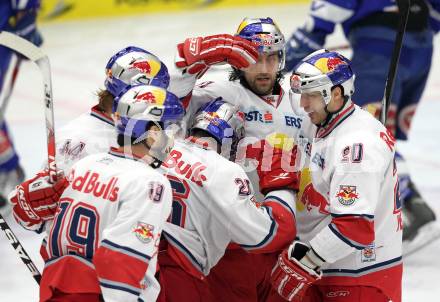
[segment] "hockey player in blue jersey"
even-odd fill
[[[304,26],[295,30],[287,44],[286,55],[286,71],[292,70],[301,59],[312,52],[323,47],[327,36],[332,33],[337,23],[341,25],[353,51],[352,66],[357,76],[353,98],[355,103],[367,109],[378,117],[380,113],[381,102],[399,20],[398,7],[395,0],[314,0],[311,5],[309,16]],[[440,28],[440,0],[412,0],[408,22],[400,58],[398,73],[396,79],[387,121],[387,126],[398,140],[407,140],[412,118],[425,87],[431,64],[433,49],[433,36]],[[404,202],[404,215],[406,224],[403,235],[407,245],[405,252],[410,252],[439,234],[434,223],[435,215],[423,199],[411,180],[403,158],[396,152],[399,172],[400,197]],[[430,230],[431,236],[423,239],[418,235],[422,226]]]
[[[0,3],[0,31],[7,31],[18,35],[30,41],[38,46],[42,44],[42,38],[35,24],[37,12],[40,6],[40,0],[2,0]],[[19,164],[19,159],[10,137],[6,123],[4,120],[4,111],[0,115],[0,211],[4,212],[7,206],[6,197],[9,192],[19,183],[24,180],[24,174]],[[11,93],[18,71],[22,58],[8,48],[0,46],[0,104],[6,102]]]

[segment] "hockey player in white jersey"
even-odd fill
[[[308,115],[309,119],[315,126],[308,127],[312,132],[304,133],[299,143],[305,162],[298,199],[305,203],[299,205],[297,216],[299,241],[295,241],[280,257],[272,275],[272,282],[279,293],[289,301],[305,301],[309,302],[326,301],[350,302],[385,301],[401,302],[402,264],[402,227],[401,204],[399,200],[397,174],[394,158],[395,140],[388,130],[368,113],[352,103],[354,77],[349,60],[335,52],[320,50],[306,57],[297,65],[291,78],[292,91],[300,95],[300,105]]]
[[[426,86],[433,59],[433,46],[434,34],[440,30],[440,0],[423,0],[401,1],[389,0],[375,1],[353,0],[313,0],[310,5],[307,20],[303,26],[295,30],[286,45],[286,70],[291,70],[302,58],[320,48],[331,40],[330,35],[340,24],[352,50],[352,66],[356,73],[355,92],[353,96],[354,102],[379,118],[384,90],[396,37],[403,7],[409,5],[408,19],[398,65],[399,72],[393,83],[393,92],[387,113],[386,126],[394,135],[398,142],[411,139],[408,135],[411,131],[411,125]],[[435,214],[424,194],[420,192],[403,153],[396,150],[396,163],[398,167],[400,197],[402,201],[404,226],[403,235],[403,253],[407,255],[440,238],[440,227]]]
[[[159,257],[161,293],[158,301],[165,302],[179,301],[198,302],[219,301],[225,298],[217,293],[212,293],[205,278],[223,255],[229,243],[233,242],[250,253],[279,253],[295,239],[294,192],[288,189],[268,192],[263,200],[257,200],[254,196],[252,185],[245,172],[239,165],[229,160],[231,156],[235,157],[237,146],[244,133],[244,116],[237,107],[218,99],[202,106],[196,114],[190,130],[190,135],[186,140],[177,141],[167,160],[163,164],[163,173],[168,177],[173,189],[173,209],[169,223],[165,223],[164,234],[165,239],[162,243]],[[236,272],[237,277],[241,277],[241,272]]]
[[[161,164],[161,160],[172,147],[174,125],[182,119],[184,110],[179,99],[173,94],[158,86],[138,85],[129,88],[115,99],[117,139],[119,147],[112,148],[106,153],[99,153],[85,157],[73,165],[68,176],[69,185],[62,194],[57,212],[50,230],[48,243],[46,247],[49,258],[45,263],[40,286],[40,301],[100,301],[100,294],[105,302],[136,301],[155,301],[160,288],[155,278],[158,247],[163,225],[171,212],[172,198],[171,186],[167,179],[156,170]]]
[[[160,59],[151,53],[141,48],[133,46],[129,46],[121,50],[110,58],[105,68],[106,75],[105,84],[105,89],[98,92],[99,104],[91,108],[90,112],[82,115],[65,126],[57,133],[57,163],[60,168],[67,172],[71,165],[79,159],[88,155],[108,150],[109,146],[115,146],[116,142],[114,134],[114,122],[111,116],[112,112],[113,101],[127,85],[148,84],[164,88],[168,87],[170,81],[167,67],[162,63]]]
[[[190,38],[178,45],[178,54],[175,65],[180,69],[178,75],[171,73],[171,86],[178,85],[181,90],[180,94],[188,93],[183,103],[188,105],[186,119],[190,120],[199,107],[203,104],[218,97],[222,97],[224,101],[238,106],[245,115],[246,141],[250,144],[264,140],[271,143],[259,146],[278,147],[290,147],[285,142],[295,137],[302,125],[302,117],[294,113],[291,107],[288,95],[281,85],[282,76],[281,71],[284,66],[284,49],[285,43],[283,34],[271,18],[245,18],[238,27],[235,38],[241,38],[249,44],[254,46],[259,53],[256,62],[244,67],[234,64],[234,60],[223,59],[221,49],[218,45],[196,47],[196,53],[190,51],[192,41],[205,38]],[[229,249],[217,266],[213,269],[208,277],[212,279],[217,292],[223,296],[224,301],[248,301],[265,300],[271,288],[269,282],[270,272],[276,260],[276,253],[271,260],[267,255],[251,255],[240,249]],[[213,57],[219,52],[217,63],[226,61],[234,68],[228,80],[202,83],[194,87],[196,81],[200,74],[193,72],[193,66],[203,65],[208,69],[204,59],[205,53],[210,53]],[[268,183],[262,184],[254,169],[247,169],[248,175],[255,189],[255,193],[258,200],[265,197],[260,193]],[[289,178],[279,174],[270,185],[289,186]],[[244,48],[240,53],[245,59],[254,54],[250,49]],[[292,172],[293,167],[288,171],[282,171],[288,175]],[[242,276],[237,278],[237,272],[241,272]],[[171,91],[177,91],[173,86]],[[232,49],[237,48],[234,43]]]
[[[85,156],[107,151],[112,146],[117,146],[113,118],[111,117],[114,98],[128,85],[141,84],[150,84],[161,87],[167,88],[169,83],[169,76],[167,68],[156,56],[141,48],[130,46],[121,50],[110,58],[105,68],[106,74],[105,89],[98,92],[99,103],[91,108],[90,112],[84,114],[73,120],[61,128],[56,132],[57,168],[66,175],[74,163]],[[19,186],[20,190],[24,195],[26,203],[17,203],[17,191],[13,191],[9,197],[14,205],[13,210],[14,217],[18,223],[27,229],[41,232],[45,221],[53,219],[59,195],[66,184],[62,182],[65,178],[60,178],[60,183],[53,186],[47,182],[47,171],[42,171],[33,178],[26,181]],[[44,255],[45,249],[41,249],[43,258],[48,258]],[[34,214],[28,210],[29,206],[33,210]],[[34,191],[32,187],[39,187]],[[43,240],[43,247],[47,241]]]

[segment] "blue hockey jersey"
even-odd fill
[[[18,11],[23,10],[34,9],[32,8],[39,9],[41,2],[41,0],[2,0],[0,3],[0,30],[3,30],[7,28],[9,18],[17,13]]]
[[[328,34],[332,33],[336,24],[341,23],[344,31],[347,36],[350,31],[351,27],[358,21],[371,14],[379,12],[390,12],[397,11],[397,3],[393,0],[313,0],[311,5],[310,14],[310,18],[305,27],[308,32],[317,31]],[[429,9],[429,27],[436,32],[440,30],[440,0],[424,0]]]

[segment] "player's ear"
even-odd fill
[[[336,85],[338,86],[333,87],[331,91],[331,94],[333,98],[342,98],[343,96],[343,91],[341,86],[340,85]]]

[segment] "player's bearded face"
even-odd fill
[[[321,123],[326,119],[327,115],[325,108],[325,103],[323,98],[320,92],[304,92],[301,94],[300,105],[308,115],[311,119],[312,123],[317,125]]]
[[[260,54],[257,63],[251,65],[247,68],[243,70],[245,78],[252,91],[258,95],[267,95],[271,94],[274,86],[278,70],[279,62],[279,58],[277,53],[272,53],[268,54]]]

